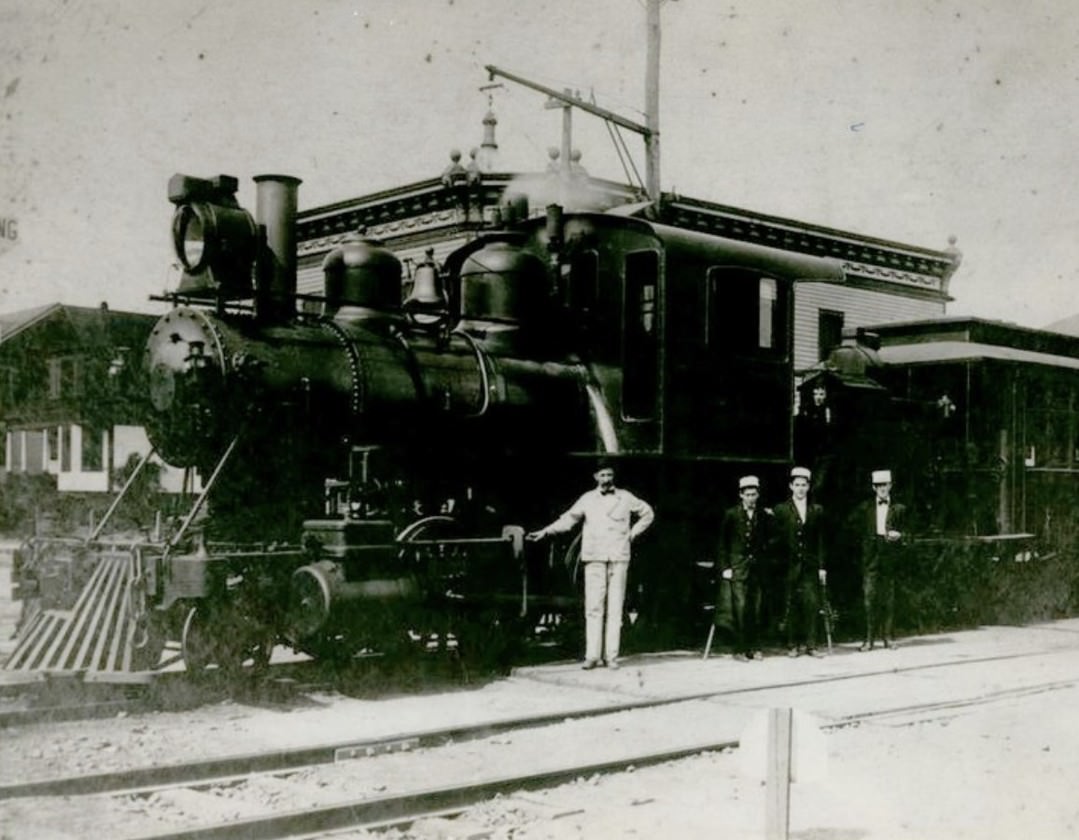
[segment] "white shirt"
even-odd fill
[[[803,523],[806,521],[807,511],[807,499],[804,498],[800,500],[792,497],[792,501],[798,513],[800,519]]]
[[[880,503],[880,500],[877,500],[876,507],[876,534],[879,536],[886,536],[887,532],[886,524],[889,507],[889,502]]]
[[[581,555],[582,562],[630,562],[630,543],[653,523],[654,515],[652,507],[626,490],[614,487],[606,494],[597,488],[584,493],[569,510],[542,531],[548,535],[568,532],[583,520]]]

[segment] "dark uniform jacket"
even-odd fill
[[[861,560],[863,569],[875,570],[881,562],[898,552],[904,540],[889,542],[877,534],[876,510],[878,500],[874,497],[859,504],[855,509],[852,520],[853,526],[859,540]],[[893,500],[889,502],[885,526],[885,531],[894,530],[906,538],[907,518],[906,506]]]
[[[825,567],[823,544],[824,516],[822,506],[807,502],[806,519],[803,523],[792,500],[788,499],[774,507],[773,523],[775,534],[774,541],[778,562],[786,564],[788,582],[794,582],[811,577],[815,580],[819,570]]]
[[[734,580],[745,580],[750,576],[763,574],[772,537],[772,513],[759,505],[753,514],[750,518],[741,503],[726,510],[721,522],[718,552],[719,570],[732,569]]]

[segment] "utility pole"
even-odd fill
[[[645,115],[647,132],[643,135],[646,154],[646,192],[653,201],[659,200],[661,187],[660,176],[659,87],[660,52],[661,37],[660,30],[660,8],[661,0],[647,0],[647,36],[645,100]]]
[[[560,153],[559,168],[568,175],[570,169],[572,146],[572,105],[564,99],[560,100],[552,98],[545,105],[546,109],[562,108],[562,129]],[[564,89],[564,96],[568,98],[572,96],[570,89]]]
[[[570,108],[574,107],[641,135],[644,140],[646,156],[645,190],[650,200],[657,201],[660,195],[659,88],[660,34],[660,6],[664,0],[647,0],[647,30],[645,110],[645,125],[634,122],[585,101],[566,90],[561,92],[508,72],[492,65],[486,65],[491,80],[498,76],[545,94],[550,97],[551,103],[546,107],[563,107],[562,166],[569,167]]]

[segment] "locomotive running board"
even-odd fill
[[[94,569],[71,609],[43,608],[29,620],[8,660],[4,663],[0,683],[5,685],[38,682],[49,676],[71,676],[81,674],[86,681],[101,682],[134,683],[151,681],[153,672],[132,670],[138,624],[134,619],[129,591],[138,574],[136,550],[120,551],[113,549],[102,553]]]

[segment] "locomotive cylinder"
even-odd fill
[[[401,566],[393,546],[393,528],[391,523],[379,521],[308,520],[304,527],[305,543],[318,552],[320,559],[298,569],[292,574],[287,625],[290,637],[297,641],[332,632],[335,627],[357,628],[384,619],[383,613],[399,605],[415,603],[421,595],[417,580]]]

